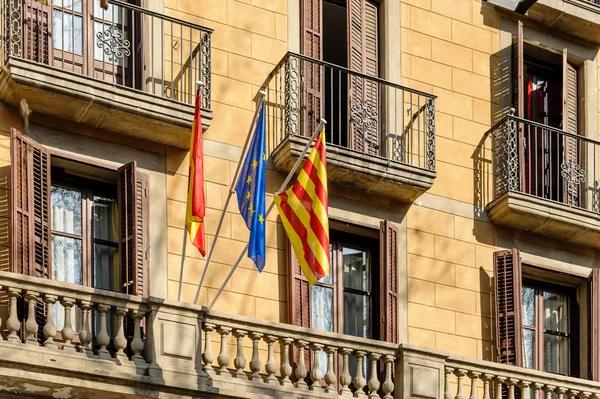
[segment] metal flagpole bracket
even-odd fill
[[[196,83],[196,85],[200,86],[204,86],[206,85],[203,81],[199,80],[197,80]]]

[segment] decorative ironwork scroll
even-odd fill
[[[210,90],[211,92],[211,35],[208,33],[203,33],[201,43],[201,54],[200,58],[201,62],[201,78],[205,85],[201,88],[201,95],[202,107],[210,109],[211,105]]]
[[[577,192],[577,187],[581,184],[585,182],[586,178],[584,169],[580,167],[580,165],[572,160],[568,160],[570,162],[561,164],[561,176],[565,179],[568,186],[567,194],[568,192],[573,198]],[[572,204],[576,201],[571,201]]]
[[[18,57],[22,57],[22,4],[22,0],[9,0],[10,2],[9,6],[10,10],[9,21],[9,35],[10,33],[9,42],[9,48],[8,55]]]
[[[369,138],[369,136],[377,136],[378,118],[378,113],[375,106],[369,100],[357,101],[351,105],[351,115],[350,120],[353,124],[355,129],[354,133],[357,140],[363,139],[364,143],[364,153],[377,153],[379,146],[377,142],[372,142]],[[366,151],[368,146],[371,151]]]
[[[299,130],[300,112],[300,106],[299,102],[300,98],[299,63],[299,59],[292,56],[288,56],[285,69],[285,105],[286,109],[285,116],[285,134],[286,136],[298,134]]]
[[[105,30],[96,34],[96,38],[98,39],[97,46],[101,48],[111,62],[116,61],[130,55],[130,41],[126,39],[123,34],[119,29],[117,25],[111,25]]]
[[[426,128],[426,150],[425,157],[426,155],[425,164],[426,168],[430,170],[435,171],[435,105],[435,101],[433,97],[428,98],[425,106]]]

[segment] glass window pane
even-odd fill
[[[75,190],[59,187],[51,186],[52,220],[52,230],[77,235],[81,235],[82,223],[82,196],[81,192]]]
[[[53,10],[53,47],[56,49],[79,55],[83,55],[83,39],[82,16],[74,16],[70,13],[64,13],[58,10]]]
[[[563,294],[558,294],[548,291],[544,291],[543,295],[544,305],[544,312],[543,316],[544,320],[544,327],[545,329],[559,332],[568,333],[568,315],[567,296]]]
[[[320,283],[329,284],[333,284],[333,260],[334,258],[333,245],[330,244],[330,274],[324,277],[320,280],[319,281]]]
[[[342,250],[343,259],[344,281],[344,288],[348,288],[365,291],[370,291],[370,275],[368,253],[362,250],[349,247],[344,247]]]
[[[565,375],[569,375],[569,365],[570,361],[569,356],[569,340],[567,337],[563,337],[550,334],[544,334],[544,371],[548,372],[561,374]]]
[[[527,329],[523,329],[523,364],[525,368],[534,369],[535,344],[535,331]]]
[[[314,285],[311,290],[312,300],[312,327],[318,329],[326,331],[333,331],[333,290],[330,288]]]
[[[354,336],[366,338],[371,338],[371,323],[370,318],[371,314],[370,303],[370,298],[365,295],[355,294],[347,292],[344,292],[344,329],[343,333]]]
[[[95,244],[94,247],[94,258],[93,283],[95,288],[117,291],[119,290],[118,284],[119,280],[118,269],[115,265],[118,265],[118,253],[117,248],[111,247],[105,245]]]
[[[535,326],[535,289],[530,287],[523,287],[523,324],[526,326]]]
[[[52,267],[52,272],[54,280],[83,285],[82,274],[82,240],[52,234],[52,256],[53,260]]]
[[[100,1],[94,1],[94,17],[110,22],[114,22],[120,24],[122,20],[122,15],[124,11],[121,7],[113,5],[109,3],[108,5],[108,9],[104,10],[100,5]]]
[[[53,10],[53,14],[52,18],[53,24],[53,35],[52,33],[53,48],[61,50],[63,47],[62,41],[63,17],[63,13],[58,10]]]
[[[94,205],[93,209],[94,217],[94,238],[108,241],[117,242],[117,214],[116,201],[110,198],[94,197]]]

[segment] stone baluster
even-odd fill
[[[254,382],[262,382],[262,379],[260,375],[260,371],[262,366],[259,353],[259,342],[263,335],[264,334],[256,332],[252,332],[248,335],[252,341],[252,358],[249,363],[250,369],[252,373],[250,376],[250,380]]]
[[[581,399],[589,399],[592,394],[591,392],[581,392],[579,396],[580,398]],[[594,396],[596,396],[595,394]]]
[[[221,335],[220,346],[220,352],[217,358],[217,362],[219,366],[217,370],[217,374],[225,376],[231,376],[227,369],[228,364],[229,366],[230,358],[227,349],[227,338],[230,332],[231,332],[231,328],[222,326],[217,328],[217,332]]]
[[[327,370],[324,377],[325,381],[327,385],[326,390],[327,393],[337,393],[337,377],[335,373],[334,366],[334,357],[337,351],[338,350],[334,347],[327,346],[325,349],[325,353],[327,354]]]
[[[527,390],[530,389],[531,382],[529,381],[522,380],[518,382],[517,385],[520,390],[521,396],[521,398],[526,398],[527,396]]]
[[[75,348],[72,342],[75,335],[75,332],[72,325],[72,308],[76,302],[72,299],[63,297],[61,300],[61,304],[64,309],[64,325],[62,330],[61,335],[64,341],[63,346],[63,350],[68,351],[74,352]]]
[[[538,394],[542,389],[544,386],[544,384],[534,382],[530,384],[531,394],[530,398],[533,399],[542,399],[542,396],[538,395]]]
[[[2,318],[0,318],[0,332],[2,328]],[[3,341],[4,339],[2,335],[0,333],[0,341]],[[0,292],[2,292],[3,288],[0,284]]]
[[[506,381],[506,384],[508,388],[508,399],[515,399],[515,388],[518,382],[518,380],[511,378]]]
[[[569,399],[573,399],[577,397],[579,395],[579,391],[573,390],[568,390],[567,393],[567,395]]]
[[[552,399],[552,396],[556,388],[556,386],[549,385],[545,385],[543,388],[543,390],[545,394],[545,399]]]
[[[502,396],[503,385],[506,380],[506,378],[498,376],[495,380],[495,390],[494,399],[502,399],[503,395]]]
[[[98,351],[98,355],[102,358],[111,358],[110,354],[107,348],[110,342],[110,336],[108,335],[106,317],[107,319],[107,314],[110,309],[110,306],[102,304],[97,304],[97,311],[99,315],[99,321],[98,334],[96,338],[98,345],[100,345],[100,349]],[[65,327],[68,320],[65,315]]]
[[[355,351],[356,361],[356,366],[357,374],[353,381],[354,386],[356,390],[354,393],[354,397],[362,397],[366,396],[364,392],[364,388],[366,384],[366,379],[364,375],[363,363],[366,352],[362,351]]]
[[[367,357],[370,362],[370,378],[368,382],[369,398],[379,398],[378,391],[381,385],[378,379],[378,369],[377,371],[378,362],[382,355],[376,353],[372,353]]]
[[[84,352],[89,355],[93,354],[93,350],[91,349],[90,344],[92,342],[93,336],[91,330],[91,325],[90,316],[93,305],[90,301],[80,301],[80,307],[82,310],[83,315],[82,320],[82,328],[79,334],[79,339],[81,343],[81,347]]]
[[[466,396],[463,391],[463,378],[467,375],[467,371],[462,369],[455,370],[455,374],[457,378],[457,385],[458,385],[457,389],[457,393],[455,397],[455,399],[466,399]]]
[[[304,354],[305,356],[305,348],[308,344],[308,342],[301,340],[296,341],[296,345],[298,348],[298,364],[295,372],[296,380],[295,387],[301,389],[308,389],[305,379],[307,375],[307,367],[306,369]]]
[[[204,372],[210,376],[214,376],[215,372],[212,366],[212,362],[214,361],[214,356],[212,351],[211,334],[213,330],[214,332],[215,324],[206,323],[202,326],[205,333],[205,347],[202,356],[203,368]]]
[[[133,319],[134,327],[134,334],[131,343],[131,349],[134,353],[132,357],[132,360],[137,363],[145,363],[145,360],[142,354],[145,346],[141,330],[141,322],[145,315],[144,311],[139,309],[131,311],[131,318]]]
[[[483,382],[483,399],[491,399],[491,393],[490,384],[493,378],[493,375],[487,374],[482,374],[481,378]]]
[[[478,399],[477,392],[477,382],[481,374],[482,373],[472,371],[468,373],[468,377],[471,379],[471,386],[469,399]]]
[[[293,384],[290,378],[293,370],[290,361],[293,342],[293,338],[283,338],[281,341],[283,345],[282,362],[280,370],[282,377],[281,381],[281,385],[285,387],[292,387]]]
[[[450,384],[450,378],[454,373],[454,369],[449,367],[445,367],[445,396],[444,394],[445,399],[453,399],[453,395],[451,391]]]
[[[564,399],[566,394],[567,390],[568,389],[560,387],[556,389],[557,397],[557,399]],[[594,398],[594,399],[598,399],[598,398],[597,394]]]
[[[117,329],[116,334],[114,338],[114,345],[117,351],[115,355],[116,358],[127,362],[128,358],[124,351],[127,345],[127,340],[125,336],[124,329],[124,319],[127,313],[127,309],[122,307],[115,307],[115,314],[117,317]]]
[[[385,369],[385,377],[384,381],[382,385],[382,389],[384,394],[384,399],[392,399],[392,393],[394,389],[394,383],[392,377],[392,368],[394,361],[394,355],[387,355],[384,357]]]
[[[341,391],[341,395],[346,396],[351,396],[351,391],[349,386],[352,380],[349,370],[349,357],[352,352],[352,350],[348,348],[341,348],[340,352],[342,356],[342,372],[340,377]]]
[[[314,343],[310,345],[313,353],[313,358],[311,371],[310,375],[311,379],[311,385],[310,389],[315,390],[322,391],[321,383],[321,379],[323,376],[320,366],[320,352],[324,346],[320,344]]]
[[[277,364],[275,360],[274,348],[274,344],[277,340],[276,336],[269,335],[265,337],[265,341],[268,347],[268,356],[267,361],[265,365],[265,370],[267,374],[265,381],[266,383],[274,385],[278,385],[279,383],[275,374],[277,370]]]
[[[18,319],[17,312],[17,300],[21,295],[20,290],[12,288],[8,288],[8,293],[10,304],[9,316],[6,323],[6,326],[9,332],[7,339],[9,342],[16,343],[20,342],[20,338],[18,334],[20,327],[20,323]]]
[[[35,315],[36,311],[36,304],[39,293],[31,291],[25,291],[25,298],[28,303],[28,313],[27,320],[25,324],[25,330],[27,334],[26,343],[29,344],[38,344],[36,336],[37,336],[39,326],[36,321]]]
[[[54,305],[59,298],[56,296],[47,294],[43,296],[45,302],[47,306],[46,322],[43,328],[44,338],[45,336],[44,346],[50,348],[57,349],[58,347],[54,340],[57,333],[57,329],[54,323]]]
[[[236,357],[234,359],[234,366],[236,370],[234,377],[239,378],[246,378],[246,374],[244,373],[244,369],[246,366],[246,360],[244,356],[243,349],[243,338],[247,335],[247,331],[238,329],[235,329],[233,334],[236,339],[237,351]]]

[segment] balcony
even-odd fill
[[[411,203],[432,185],[435,177],[435,96],[328,63],[289,52],[276,67],[270,77],[267,91],[269,143],[275,168],[285,174],[289,171],[316,127],[320,117],[324,117],[328,122],[326,126],[328,181],[332,187],[365,192]]]
[[[0,0],[0,55],[4,64],[0,77],[0,100],[16,106],[22,99],[26,99],[35,116],[44,115],[48,121],[62,120],[79,122],[97,128],[181,148],[189,147],[189,134],[194,112],[196,80],[205,83],[201,90],[203,127],[207,128],[212,118],[210,99],[211,41],[211,29],[152,11],[118,0],[109,0],[108,10],[101,9],[99,0],[67,2],[32,0]]]
[[[489,132],[492,144],[493,201],[486,206],[491,221],[497,224],[524,230],[580,245],[600,248],[600,226],[599,167],[600,143],[592,140],[541,124],[511,116],[506,117]]]

